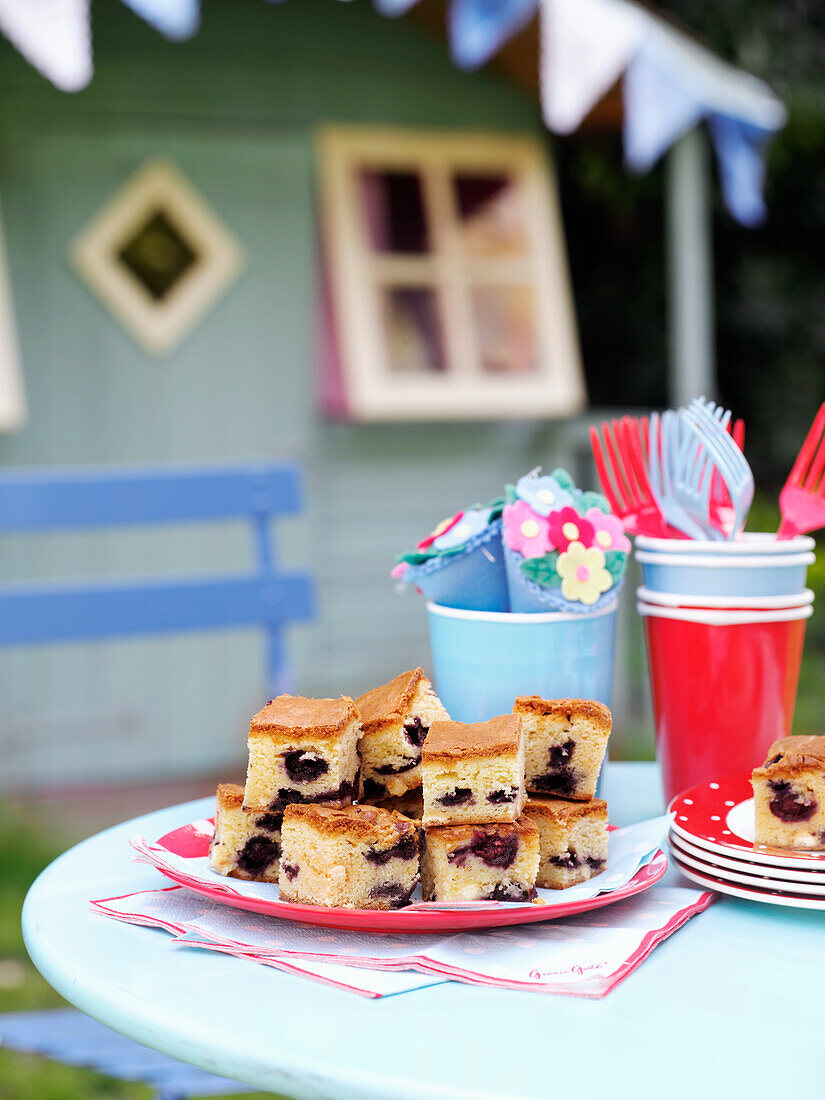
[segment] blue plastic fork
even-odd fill
[[[679,502],[673,480],[673,473],[677,466],[681,446],[679,417],[671,409],[662,414],[652,413],[650,419],[650,442],[648,458],[648,470],[651,489],[655,500],[667,523],[693,539],[704,539],[708,537],[705,529],[688,514]]]
[[[693,428],[699,441],[703,444],[714,463],[728,491],[734,512],[734,522],[727,535],[728,539],[734,539],[744,526],[754,493],[754,481],[751,469],[744,456],[726,430],[731,415],[711,402],[706,402],[703,398],[695,401],[684,412],[684,418]]]
[[[681,444],[678,458],[673,473],[674,489],[677,500],[686,513],[699,524],[709,539],[723,540],[726,534],[714,524],[711,514],[710,501],[714,476],[718,468],[714,455],[706,445],[700,432],[695,427],[688,410],[681,409],[678,414],[681,427]],[[722,430],[726,430],[731,414],[719,408],[719,415],[713,414],[713,418]]]

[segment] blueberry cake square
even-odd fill
[[[421,667],[398,675],[389,683],[373,689],[355,700],[361,717],[362,732],[359,744],[362,761],[362,788],[365,795],[373,799],[389,796],[402,796],[406,791],[421,787],[421,753],[425,738],[433,722],[450,718]]]
[[[402,795],[376,798],[363,795],[359,801],[363,804],[371,804],[387,810],[392,810],[420,823],[423,813],[423,792],[420,786],[413,790],[409,790]]]
[[[217,788],[215,830],[209,849],[209,866],[218,874],[241,879],[278,882],[281,847],[281,815],[270,812],[247,811],[243,807],[244,788],[237,784],[220,784]]]
[[[755,844],[779,848],[814,850],[825,850],[825,736],[790,736],[777,741],[771,746],[765,764],[752,772],[755,812]]]
[[[373,806],[357,805],[337,809],[316,805],[291,805],[285,810],[282,831],[280,894],[282,900],[319,906],[385,910],[398,909],[408,904],[419,879],[419,847],[417,826],[402,815]]]
[[[469,825],[439,826],[425,830],[421,859],[422,892],[425,900],[446,901],[469,901],[473,900],[518,901],[534,900],[536,896],[535,886],[539,863],[539,841],[537,827],[525,816],[514,822]]]
[[[520,696],[515,701],[513,712],[521,717],[525,742],[526,788],[529,793],[543,793],[576,800],[589,800],[593,798],[612,726],[611,711],[597,701],[573,699],[546,700],[536,696]]]
[[[608,849],[607,806],[603,800],[569,801],[551,796],[530,795],[524,810],[525,816],[534,823],[538,831],[540,858],[537,885],[543,888],[564,889],[589,879],[603,871],[607,867]]]
[[[424,808],[422,821],[425,826],[515,821],[520,815],[525,799],[524,777],[525,773],[524,742],[519,715],[503,715],[481,723],[466,724],[442,720],[433,724],[423,747],[422,763]]]
[[[332,807],[348,806],[357,795],[359,788],[359,763],[358,740],[361,729],[359,714],[351,698],[315,699],[283,695],[273,700],[252,718],[248,739],[249,757],[244,802],[245,809],[281,813],[292,803],[323,803]]]

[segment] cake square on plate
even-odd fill
[[[755,814],[755,844],[781,848],[815,850],[825,850],[825,736],[790,736],[776,741],[770,748],[764,766],[754,769],[752,774]]]
[[[217,789],[216,803],[215,830],[209,849],[209,862],[211,869],[219,874],[242,879],[277,882],[280,862],[281,815],[268,812],[249,811],[243,808],[244,788],[237,784],[220,784]]]
[[[612,716],[609,708],[596,701],[576,699],[545,700],[538,696],[520,696],[515,701],[513,712],[521,717],[525,741],[526,789],[532,793],[544,793],[577,800],[589,800],[593,798],[612,726]]]
[[[249,758],[244,801],[245,809],[282,813],[288,804],[321,802],[333,807],[350,804],[357,795],[359,786],[359,758],[357,745],[361,727],[359,714],[351,698],[313,699],[296,696],[282,695],[273,700],[252,718],[248,739]]]
[[[419,880],[419,858],[418,829],[413,822],[399,814],[372,806],[360,805],[334,809],[317,805],[292,805],[285,811],[282,829],[282,857],[280,883],[280,900],[320,906],[365,909],[391,910],[406,906]]]
[[[537,826],[540,850],[540,862],[536,885],[544,888],[564,889],[597,875],[606,868],[608,855],[607,804],[602,800],[582,801],[570,801],[550,796],[530,795],[525,806],[524,815]]]
[[[532,901],[536,895],[535,886],[539,863],[539,841],[536,826],[525,816],[514,822],[432,827],[425,831],[421,860],[422,891],[425,900],[446,901],[495,900],[500,901]]]
[[[361,716],[362,732],[359,744],[362,762],[362,791],[373,800],[383,797],[398,796],[421,786],[421,754],[424,741],[433,722],[450,718],[421,667],[401,674],[387,684],[375,688],[356,699],[356,705]]]
[[[503,715],[485,722],[468,724],[442,720],[433,724],[424,745],[422,759],[424,805],[423,822],[424,826],[515,821],[521,813],[525,798],[524,775],[524,743],[519,715]]]

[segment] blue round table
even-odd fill
[[[129,836],[136,830],[151,838],[204,813],[204,801],[147,815],[99,834],[68,851],[45,870],[31,888],[22,913],[26,946],[43,976],[71,1003],[113,1028],[149,1046],[213,1072],[296,1098],[368,1098],[372,1100],[501,1100],[505,1098],[667,1098],[818,1097],[825,1093],[824,1033],[821,1009],[825,956],[825,913],[788,909],[722,898],[660,946],[629,978],[603,1000],[495,990],[452,982],[380,1000],[368,1000],[242,960],[210,953],[173,949],[168,934],[91,916],[88,899],[154,888],[167,882],[151,868],[130,862]],[[658,775],[653,764],[611,764],[606,777],[611,820],[620,826],[662,812]],[[665,881],[689,886],[673,870]]]

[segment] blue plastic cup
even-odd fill
[[[434,678],[439,695],[452,719],[467,723],[487,720],[497,715],[510,713],[516,696],[536,694],[544,698],[590,698],[611,706],[617,599],[605,608],[587,615],[564,612],[502,613],[467,611],[427,602]]]
[[[809,549],[794,553],[765,551],[761,553],[727,551],[719,552],[720,543],[705,553],[684,552],[676,542],[671,553],[636,548],[636,559],[640,564],[646,587],[652,592],[677,592],[687,596],[792,596],[804,589],[808,566],[816,560]]]

